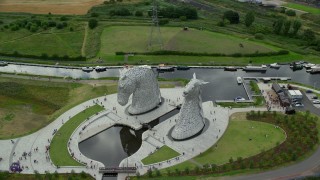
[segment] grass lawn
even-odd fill
[[[284,5],[284,6],[295,9],[300,10],[314,14],[320,14],[320,8],[317,8],[305,5],[294,3],[289,2],[285,4]]]
[[[81,51],[84,34],[84,26],[81,24],[77,24],[76,30],[71,32],[68,30],[60,30],[62,31],[48,29],[50,30],[42,32],[31,33],[24,29],[16,31],[12,31],[8,30],[0,31],[0,52],[10,54],[14,53],[16,50],[19,54],[30,55],[35,55],[40,56],[45,52],[49,57],[55,54],[59,56],[63,56],[67,55],[70,57],[76,57],[81,55]]]
[[[143,159],[142,158],[142,163],[146,165],[149,164],[151,164],[167,160],[175,157],[180,155],[179,153],[169,147],[165,145],[158,150],[154,153],[150,155]]]
[[[212,147],[201,155],[197,156],[194,160],[203,164],[209,163],[210,164],[222,164],[228,162],[231,157],[235,160],[239,157],[245,158],[259,153],[263,150],[267,150],[275,147],[277,143],[283,142],[286,138],[283,129],[277,129],[273,126],[275,125],[259,122],[243,120],[236,120],[231,120],[228,128],[226,132],[218,143],[216,147]]]
[[[239,157],[246,158],[260,153],[261,151],[270,149],[274,147],[279,143],[283,142],[286,138],[283,130],[274,128],[274,125],[266,123],[261,122],[251,121],[245,120],[245,114],[234,114],[231,118],[227,130],[218,143],[210,148],[205,152],[199,155],[192,159],[192,161],[187,161],[177,165],[161,170],[162,173],[167,173],[168,169],[173,172],[177,169],[184,171],[187,166],[191,170],[198,165],[192,162],[193,161],[203,165],[206,164],[216,164],[220,165],[228,162],[231,157],[235,160]]]
[[[116,82],[108,83],[97,83],[87,84],[41,81],[37,81],[26,79],[7,78],[1,77],[0,80],[0,139],[9,139],[29,134],[45,126],[49,123],[54,120],[67,110],[87,100],[107,94],[111,94],[117,92],[117,86]]]
[[[81,112],[73,117],[61,127],[53,138],[50,147],[50,156],[52,160],[53,163],[58,166],[77,166],[81,165],[81,164],[75,161],[70,155],[67,148],[67,144],[70,137],[76,128],[84,121],[89,117],[103,110],[104,108],[98,105],[95,105]]]
[[[256,51],[263,52],[269,52],[274,50],[255,42],[235,37],[208,31],[202,31],[194,29],[189,29],[188,31],[184,31],[180,28],[174,27],[161,27],[161,33],[164,46],[164,49],[169,50],[180,51],[197,52],[220,53],[230,54],[237,53],[255,53]],[[117,52],[147,52],[147,45],[150,31],[150,27],[146,26],[112,26],[104,29],[101,36],[101,46],[100,51],[98,54],[99,57],[106,58],[106,55],[113,55]],[[242,42],[243,47],[238,46]]]

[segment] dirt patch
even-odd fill
[[[237,112],[239,113],[235,113],[230,116],[230,120],[236,120],[234,119],[241,120],[246,120],[246,113],[244,112]]]
[[[32,1],[20,0],[12,0],[8,1],[6,0],[4,1],[0,1],[0,12],[24,12],[38,14],[47,14],[50,12],[53,14],[73,14],[77,15],[82,14],[86,14],[91,7],[97,5],[102,4],[104,0],[74,0],[60,1],[48,0],[40,1],[36,0]]]

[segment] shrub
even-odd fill
[[[135,16],[139,17],[143,16],[143,12],[141,11],[136,11],[135,14]]]
[[[293,10],[287,10],[285,13],[286,15],[291,16],[296,16],[296,12]]]
[[[51,27],[55,27],[56,26],[56,22],[54,21],[48,21],[48,26]]]
[[[93,29],[98,26],[98,21],[95,19],[90,19],[88,23],[89,28],[92,29]]]
[[[159,21],[159,25],[164,25],[169,23],[169,19],[165,18],[161,18]]]
[[[185,16],[181,16],[179,17],[180,21],[186,21],[187,19],[187,17]]]
[[[221,27],[224,27],[225,25],[224,21],[222,20],[218,22],[217,25]]]
[[[226,11],[223,16],[223,18],[226,18],[230,23],[231,24],[238,24],[239,22],[240,17],[239,16],[238,12],[237,12],[230,10],[228,11]]]
[[[56,24],[56,28],[59,29],[63,29],[64,27],[65,26],[61,23],[57,23],[59,24]]]
[[[65,16],[61,16],[60,19],[60,21],[67,21],[69,19]]]
[[[92,14],[91,12],[91,17],[98,17],[100,15],[98,13],[94,12]]]
[[[255,39],[263,40],[264,39],[264,35],[261,33],[256,33],[255,35]]]

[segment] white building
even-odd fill
[[[291,99],[302,99],[303,97],[302,93],[298,90],[290,90],[289,89],[288,94]]]

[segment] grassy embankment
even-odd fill
[[[294,3],[290,2],[289,2],[285,4],[284,5],[284,6],[290,8],[299,10],[314,14],[320,14],[320,9],[318,8],[313,7],[301,4]]]
[[[167,160],[175,157],[180,155],[179,153],[169,147],[165,145],[166,146],[163,146],[158,150],[154,153],[150,155],[143,159],[142,158],[142,163],[146,165],[149,164],[151,164]]]
[[[98,113],[103,110],[104,110],[104,108],[98,105],[93,105],[95,106],[90,107],[76,115],[66,122],[57,132],[53,138],[51,143],[50,146],[50,156],[53,163],[57,166],[77,166],[81,165],[81,164],[74,160],[69,154],[67,145],[70,137],[76,128],[83,122],[93,115],[97,114]]]
[[[111,94],[116,92],[117,88],[116,82],[112,82],[98,85],[96,86],[89,84],[83,84],[68,82],[69,83],[42,81],[37,81],[24,79],[8,78],[1,77],[0,82],[0,139],[9,139],[29,134],[45,126],[66,111],[76,105],[93,98],[107,94]]]

